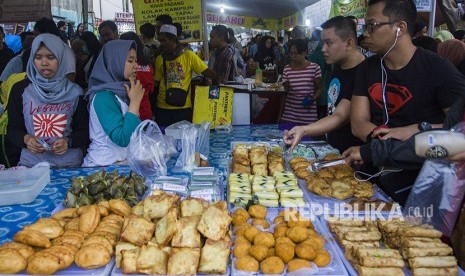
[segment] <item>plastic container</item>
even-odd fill
[[[0,206],[18,204],[25,204],[34,201],[37,196],[50,181],[50,167],[41,167],[13,170],[8,170],[0,171]]]

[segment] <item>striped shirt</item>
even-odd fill
[[[220,83],[224,83],[228,81],[233,81],[235,72],[234,59],[234,55],[232,50],[228,45],[222,48],[215,51],[215,61],[213,66],[213,70],[217,73],[219,77]]]
[[[304,106],[304,99],[307,97],[311,99],[314,94],[314,83],[316,78],[321,78],[321,71],[319,65],[315,63],[311,63],[304,68],[298,68],[300,69],[293,68],[289,65],[286,65],[283,72],[283,82],[289,81],[289,92],[286,98],[282,120],[302,124],[307,124],[312,123],[318,120],[316,103],[314,101],[307,107]]]

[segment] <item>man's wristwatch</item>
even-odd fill
[[[419,132],[427,131],[432,129],[432,127],[431,123],[423,121],[418,124],[418,129],[421,131]]]

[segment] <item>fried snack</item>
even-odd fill
[[[270,225],[266,219],[257,218],[253,218],[251,224],[254,226],[260,226],[264,229],[268,229],[270,226]]]
[[[264,245],[259,244],[251,247],[250,246],[249,253],[249,254],[255,258],[256,260],[260,261],[266,258],[268,254],[268,247]]]
[[[176,195],[170,195],[166,193],[161,193],[163,194],[148,196],[144,201],[144,218],[149,220],[164,217],[173,206],[180,200],[180,196]]]
[[[235,155],[246,157],[248,157],[248,149],[246,145],[242,144],[236,144],[234,148],[233,153]]]
[[[275,239],[279,238],[280,237],[285,237],[287,234],[288,227],[286,226],[282,226],[275,228],[274,233],[274,235],[273,233]]]
[[[314,260],[316,258],[317,254],[315,248],[309,244],[305,243],[301,243],[301,244],[296,245],[295,250],[296,255],[300,258],[303,259],[310,261]]]
[[[79,230],[84,232],[86,233],[90,233],[94,231],[97,227],[100,221],[100,213],[98,208],[97,205],[91,205],[80,215],[79,220]]]
[[[234,233],[236,236],[236,237],[240,236],[244,236],[246,230],[249,226],[250,225],[247,224],[243,225],[237,226],[233,228],[234,232]]]
[[[31,255],[35,253],[35,250],[30,246],[22,243],[14,242],[7,242],[0,247],[0,249],[7,249],[7,248],[16,250],[27,260]]]
[[[250,166],[250,161],[248,157],[249,156],[235,155],[233,153],[233,162],[234,164],[238,164],[242,166],[246,166],[246,167]]]
[[[68,218],[73,218],[77,216],[76,212],[77,208],[67,208],[62,210],[61,210],[52,215],[52,219],[53,218],[58,220]]]
[[[200,216],[192,216],[188,217],[184,217],[177,221],[177,230],[174,235],[171,244],[172,247],[179,247],[200,248],[201,246],[200,234],[196,228],[200,220]]]
[[[353,265],[360,276],[369,276],[390,275],[404,275],[404,273],[401,268],[393,267],[366,267],[358,265]],[[439,274],[434,274],[437,275],[441,275]],[[423,275],[425,274],[421,274],[419,275]]]
[[[343,237],[345,240],[352,241],[379,241],[381,238],[381,234],[380,232],[376,230],[377,231],[362,232],[364,233],[356,232],[352,232],[344,233]]]
[[[297,169],[295,172],[295,173],[297,176],[298,177],[304,179],[312,175],[313,175],[313,173],[309,171],[308,171],[306,167],[304,167]]]
[[[235,245],[246,243],[245,244],[251,245],[251,242],[244,236],[237,236],[234,242]]]
[[[257,227],[253,226],[251,226],[247,228],[244,233],[245,238],[249,241],[252,242],[254,241],[256,234],[257,236],[260,232],[260,231]]]
[[[400,259],[402,258],[398,250],[394,249],[389,249],[369,248],[356,248],[355,251],[355,256],[358,258],[365,257],[363,256],[375,257],[392,258],[396,258]]]
[[[244,216],[247,220],[250,218],[250,215],[248,211],[243,208],[239,208],[234,211],[233,216],[238,215]]]
[[[267,212],[266,207],[265,207],[261,205],[253,205],[249,207],[248,212],[253,218],[262,218],[262,219],[266,218],[267,214]]]
[[[234,173],[238,173],[251,174],[251,169],[248,165],[244,165],[239,163],[233,163],[233,169],[232,169]]]
[[[122,257],[121,258],[121,269],[123,273],[128,274],[133,274],[137,273],[137,259],[139,255],[140,251],[140,248],[134,248],[136,249],[122,250],[121,253]]]
[[[307,239],[308,237],[308,232],[306,228],[306,227],[301,226],[297,226],[295,227],[289,228],[287,231],[287,236],[292,240],[297,243],[301,242]]]
[[[128,217],[131,213],[131,208],[130,206],[125,200],[121,199],[113,199],[109,200],[109,207],[110,211],[114,213],[123,217]]]
[[[293,244],[289,243],[280,243],[275,246],[275,252],[276,256],[280,258],[284,263],[287,263],[294,258],[295,252],[295,247]]]
[[[27,265],[27,260],[18,250],[11,248],[6,248],[2,247],[1,249],[0,247],[0,273],[3,274],[14,274],[19,272],[25,269]]]
[[[264,164],[258,164],[252,165],[252,174],[254,175],[263,176],[267,176],[268,174],[267,166],[266,163]]]
[[[275,244],[275,240],[272,233],[268,232],[261,232],[257,234],[254,239],[254,245],[263,245],[269,248],[273,247]]]
[[[152,237],[155,230],[155,224],[149,221],[144,218],[138,217],[132,214],[128,219],[128,225],[124,229],[121,235],[121,237],[125,240],[138,246],[145,245]]]
[[[177,209],[173,208],[160,220],[157,222],[155,230],[155,236],[158,244],[161,245],[167,245],[171,240],[176,233],[177,231],[177,222],[178,224],[177,215]],[[181,238],[180,236],[178,241],[180,244],[182,236]]]
[[[363,182],[358,182],[358,183],[354,188],[354,196],[358,198],[370,198],[374,196],[374,193],[373,188],[371,183]]]
[[[275,252],[275,248],[268,248],[268,252],[266,257],[276,256]]]
[[[72,219],[66,223],[65,228],[64,226],[65,231],[68,230],[79,230],[79,222],[80,218],[78,217],[76,217]]]
[[[214,240],[218,240],[222,238],[226,232],[231,221],[232,220],[227,209],[226,202],[219,202],[210,206],[209,206],[207,210],[203,213],[199,223],[196,229],[206,237]]]
[[[253,166],[259,164],[267,164],[267,158],[266,151],[251,151],[249,155],[251,164]]]
[[[251,256],[247,255],[247,256],[237,258],[235,261],[235,268],[238,270],[252,272],[258,272],[259,268],[259,263],[256,259]]]
[[[324,240],[322,237],[318,236],[308,236],[310,237],[301,243],[305,243],[308,244],[311,246],[317,251],[324,248]]]
[[[74,246],[68,245],[62,244],[64,245],[54,245],[42,251],[43,252],[45,252],[50,253],[60,258],[60,270],[66,269],[68,267],[73,263],[75,254],[76,254],[77,250]]]
[[[427,228],[419,226],[411,226],[413,227],[409,227],[403,228],[398,230],[398,234],[401,236],[406,237],[422,237],[435,238],[439,238],[442,236],[442,232],[439,231],[433,228]]]
[[[115,252],[116,257],[115,260],[115,264],[117,268],[120,268],[122,257],[122,251],[125,250],[129,251],[130,250],[134,249],[138,249],[140,248],[136,246],[131,243],[125,242],[120,242],[116,245]]]
[[[302,162],[297,162],[293,164],[291,164],[291,168],[295,171],[299,171],[298,170],[303,168],[307,169],[311,164],[310,162],[306,161],[300,161]]]
[[[111,243],[106,237],[100,236],[90,236],[83,242],[82,246],[84,246],[94,244],[99,244],[104,246],[111,255],[113,255],[114,251],[113,247]]]
[[[197,216],[201,216],[206,208],[208,208],[209,203],[205,200],[196,198],[190,198],[183,200],[181,203],[181,217]]]
[[[453,266],[454,267],[429,268],[412,268],[412,274],[415,276],[428,276],[447,275],[459,275],[457,266]]]
[[[235,226],[244,225],[248,224],[247,223],[248,218],[245,216],[241,214],[233,214],[232,219],[232,224]]]
[[[292,166],[294,164],[299,162],[308,161],[306,158],[302,157],[295,157],[289,160],[289,164]]]
[[[407,257],[411,258],[416,257],[437,256],[447,256],[452,254],[452,248],[448,247],[436,248],[420,248],[406,247],[408,248],[403,248],[403,252]]]
[[[453,267],[457,265],[457,262],[454,256],[428,256],[426,257],[416,257],[410,258],[409,257],[408,262],[411,268],[428,267],[433,267],[437,268],[444,267]]]
[[[249,251],[251,247],[251,245],[246,243],[241,243],[239,244],[235,244],[233,251],[233,255],[237,258],[238,258],[249,255]]]
[[[13,238],[15,240],[14,241],[22,243],[27,245],[39,247],[43,247],[47,248],[51,246],[51,242],[50,241],[44,234],[40,232],[35,230],[31,230],[23,229],[15,234]]]
[[[136,204],[136,205],[132,207],[131,214],[133,214],[139,216],[143,216],[144,212],[144,201],[141,201]]]
[[[54,245],[71,245],[79,249],[84,241],[84,238],[81,237],[76,235],[68,235],[66,236],[62,236],[54,239],[52,243]]]
[[[260,267],[261,271],[265,274],[280,274],[284,272],[284,264],[282,260],[278,257],[274,256],[270,257],[269,257],[264,260],[260,262]]]
[[[136,268],[138,273],[149,274],[154,274],[163,275],[167,273],[167,266],[169,254],[161,250],[156,246],[142,246],[142,247],[136,261]]]
[[[314,228],[313,224],[311,223],[310,219],[302,217],[301,216],[299,213],[294,214],[296,215],[289,215],[286,219],[288,220],[287,225],[290,229],[291,228],[298,226],[306,228]]]
[[[282,171],[284,170],[284,166],[282,162],[272,162],[268,164],[269,175],[270,174],[271,176],[274,172],[278,171]]]
[[[74,230],[70,229],[72,230],[67,230],[61,235],[64,236],[76,236],[80,238],[85,239],[88,234],[79,230]]]
[[[303,268],[311,268],[311,264],[309,261],[302,259],[293,259],[287,263],[287,270],[288,272],[292,272]]]
[[[401,268],[405,265],[404,264],[403,260],[400,258],[390,257],[370,256],[363,256],[359,257],[359,262],[362,266],[373,267],[397,267]]]
[[[170,256],[168,261],[168,265],[167,274],[184,274],[195,275],[199,264],[200,252],[200,248],[173,248]]]
[[[100,231],[95,231],[88,236],[102,236],[109,240],[112,246],[116,246],[116,244],[119,239],[115,234],[108,232],[98,230]]]
[[[318,267],[323,267],[328,265],[331,261],[331,257],[330,253],[326,250],[324,249],[322,249],[317,252],[317,256],[316,257],[313,261]]]
[[[59,257],[51,253],[39,251],[37,252],[28,259],[27,269],[26,271],[30,274],[53,274],[59,270],[61,261]]]
[[[75,262],[77,266],[83,268],[88,269],[92,269],[104,266],[109,263],[111,259],[111,255],[106,248],[106,247],[100,244],[92,244],[81,247],[75,256]]]
[[[214,241],[210,239],[207,239],[204,246],[201,250],[200,265],[199,263],[198,273],[213,274],[219,274],[221,275],[226,273],[227,269],[230,251],[230,242],[224,240]]]

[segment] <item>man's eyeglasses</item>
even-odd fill
[[[388,21],[386,22],[377,22],[369,23],[362,25],[362,28],[363,32],[371,33],[377,28],[384,25],[391,25],[397,23],[395,22]]]

